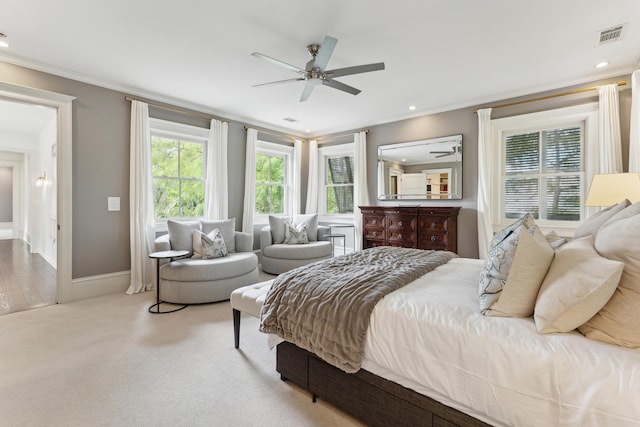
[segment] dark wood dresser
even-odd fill
[[[392,246],[423,249],[445,250],[457,252],[457,218],[460,207],[401,206],[397,207],[373,206],[360,206],[363,217],[363,249],[379,246]]]

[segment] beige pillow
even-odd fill
[[[640,347],[640,201],[621,211],[604,224],[597,234],[595,240],[595,248],[599,254],[609,259],[624,262],[624,268],[619,285],[609,302],[590,320],[579,328],[580,332],[591,339],[628,347]]]
[[[609,260],[600,256],[593,246],[594,242],[593,235],[570,241],[556,251],[554,259],[543,282],[536,301],[534,317],[537,330],[542,333],[567,332],[575,329],[587,321],[599,311],[612,296],[620,280],[624,264],[620,262]]]
[[[619,212],[626,208],[631,204],[629,200],[625,199],[625,200],[601,210],[592,215],[579,227],[575,230],[573,238],[575,239],[589,235],[593,235],[595,237],[600,228],[610,219]]]
[[[549,244],[552,248],[552,249],[556,250],[562,246],[563,245],[567,243],[567,239],[560,236],[554,231],[553,230],[545,234],[545,238]]]
[[[546,240],[544,235],[535,223],[532,215],[528,214],[496,234],[491,243],[488,256],[480,275],[480,308],[483,314],[489,316],[512,317],[528,317],[533,315],[536,300],[540,287],[554,256],[554,252]]]

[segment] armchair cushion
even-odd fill
[[[289,217],[280,217],[269,215],[269,224],[272,241],[275,244],[279,244],[284,242],[285,238],[286,226],[290,221]]]
[[[305,244],[309,243],[309,238],[307,232],[307,227],[306,223],[302,223],[297,226],[290,224],[286,224],[285,233],[285,237],[284,244],[292,245]]]
[[[193,254],[192,258],[197,259],[207,259],[223,257],[227,255],[228,251],[224,240],[219,229],[215,228],[210,233],[206,234],[198,230],[193,230]]]
[[[292,224],[298,228],[301,224],[306,224],[306,229],[309,242],[317,241],[318,223],[318,214],[308,214],[306,215],[296,215],[293,217]]]
[[[176,250],[187,250],[191,254],[193,250],[192,237],[193,230],[200,230],[200,225],[199,221],[183,221],[167,220],[167,226],[171,249]]]
[[[235,218],[224,220],[204,220],[200,221],[201,227],[201,231],[206,234],[209,234],[213,229],[218,228],[221,233],[228,251],[230,253],[236,252],[235,241]]]

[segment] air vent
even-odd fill
[[[614,42],[622,39],[624,25],[619,25],[599,31],[599,45],[602,45],[608,43]]]
[[[293,123],[293,122],[297,122],[297,120],[293,118],[289,117],[285,117],[283,120]]]

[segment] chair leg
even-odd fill
[[[233,309],[234,334],[235,349],[239,349],[240,328],[240,323],[241,313],[239,310]]]

